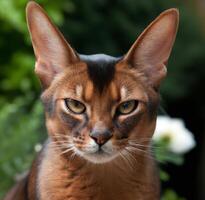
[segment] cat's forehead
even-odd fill
[[[88,91],[89,95],[88,96],[92,97],[99,94],[101,98],[103,93],[103,95],[110,93],[116,94],[110,96],[120,96],[125,97],[130,95],[127,95],[134,92],[143,91],[141,82],[137,74],[127,68],[121,70],[121,65],[126,65],[126,63],[121,62],[123,57],[113,57],[108,55],[102,54],[96,54],[92,55],[79,55],[81,62],[73,68],[70,68],[64,76],[62,84],[60,84],[61,88],[66,92],[71,92],[80,96]]]
[[[73,98],[83,99],[86,101],[95,101],[96,98],[105,100],[105,98],[115,100],[131,98],[138,98],[145,99],[144,91],[142,86],[136,75],[131,71],[127,68],[126,70],[121,70],[120,66],[125,64],[121,62],[122,57],[113,57],[108,55],[102,54],[96,54],[94,55],[79,55],[81,62],[69,71],[68,69],[68,74],[65,74],[62,82],[60,91],[64,91],[59,95],[69,96]],[[76,73],[72,73],[75,68],[74,72]]]
[[[96,54],[92,55],[80,55],[80,59],[84,62],[86,63],[87,67],[88,76],[95,86],[96,87],[100,90],[98,91],[102,91],[105,86],[109,85],[109,83],[113,80],[115,72],[115,67],[116,63],[122,58],[118,58],[103,54]]]

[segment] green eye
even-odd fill
[[[67,108],[71,111],[76,114],[81,114],[85,112],[86,108],[84,104],[76,100],[70,99],[65,99],[65,104]]]
[[[134,111],[137,107],[138,105],[138,101],[134,100],[129,100],[131,101],[128,101],[121,103],[117,109],[118,114],[124,115],[129,114]]]

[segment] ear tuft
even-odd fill
[[[177,9],[172,8],[172,9],[167,10],[158,16],[143,32],[132,46],[124,58],[125,61],[131,65],[131,67],[135,68],[140,71],[144,73],[147,77],[152,86],[157,89],[159,86],[161,81],[166,75],[166,65],[168,61],[175,39],[178,27],[179,17],[179,13]]]

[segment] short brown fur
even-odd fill
[[[41,98],[45,108],[46,116],[46,122],[49,138],[34,163],[27,178],[15,186],[6,197],[5,200],[19,199],[24,200],[111,200],[160,200],[160,187],[156,164],[150,153],[151,140],[155,127],[159,97],[159,86],[166,74],[166,66],[177,31],[178,19],[178,11],[174,9],[167,10],[158,17],[140,36],[125,56],[118,58],[100,54],[87,56],[77,54],[66,41],[39,5],[30,1],[27,7],[27,19],[36,58],[35,70],[44,89]],[[71,99],[77,100],[87,108],[83,114],[76,114],[66,107],[66,101]],[[135,100],[135,108],[130,114],[119,114],[119,107],[123,102]],[[106,143],[100,144],[94,137],[102,141],[107,133]]]

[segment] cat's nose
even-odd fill
[[[106,131],[93,131],[90,133],[90,137],[95,140],[96,143],[101,146],[107,142],[112,136],[112,133],[108,130],[104,130]]]

